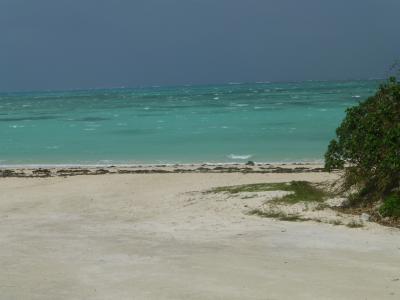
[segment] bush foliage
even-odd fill
[[[388,82],[382,85],[375,95],[353,107],[347,109],[346,117],[336,131],[337,138],[332,140],[325,155],[325,167],[330,171],[337,169],[345,169],[342,188],[346,191],[357,190],[355,199],[362,201],[372,201],[381,200],[394,193],[398,195],[400,188],[400,84],[395,78],[391,78]],[[397,201],[400,201],[400,197],[396,197]]]
[[[387,197],[384,202],[379,209],[380,214],[384,217],[389,217],[400,218],[400,196],[397,194],[392,194]]]

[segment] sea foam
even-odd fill
[[[227,158],[233,159],[237,159],[244,160],[248,159],[252,157],[252,155],[242,155],[231,154],[227,156],[229,157]]]

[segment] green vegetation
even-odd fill
[[[252,215],[256,215],[261,217],[270,218],[274,218],[283,221],[289,221],[294,222],[303,221],[307,221],[312,220],[308,218],[304,218],[297,214],[286,214],[282,212],[270,211],[263,211],[259,209],[253,209],[255,210],[251,210],[248,214]]]
[[[294,193],[283,196],[279,198],[274,199],[273,202],[278,203],[287,203],[292,204],[297,203],[302,201],[305,202],[323,202],[329,195],[329,193],[322,189],[311,184],[311,183],[304,181],[293,181],[290,182],[288,191],[292,191]]]
[[[328,223],[336,226],[343,225],[342,221],[338,220],[334,220],[332,221],[331,221]]]
[[[395,78],[391,78],[387,83],[381,86],[375,95],[347,110],[347,115],[336,132],[337,138],[331,141],[325,156],[325,166],[327,170],[344,169],[342,192],[356,191],[350,199],[352,203],[361,205],[385,199],[390,195],[397,194],[388,198],[381,209],[384,214],[390,216],[397,215],[400,204],[400,85]]]
[[[227,193],[234,194],[246,192],[254,192],[275,191],[280,190],[285,191],[289,191],[289,183],[260,183],[258,184],[251,184],[232,186],[218,187],[211,190],[210,192],[215,193],[225,192]]]
[[[360,228],[364,226],[362,223],[354,221],[352,221],[347,224],[346,225],[347,227],[352,228]]]
[[[400,196],[395,193],[390,195],[385,199],[383,204],[382,205],[379,209],[380,214],[384,217],[389,217],[400,218]]]
[[[242,199],[251,199],[256,197],[258,195],[255,194],[253,195],[247,195],[240,198]]]
[[[314,209],[315,211],[319,211],[323,210],[327,208],[331,208],[330,207],[328,204],[324,203],[321,203],[317,205]]]
[[[315,186],[308,182],[304,181],[294,181],[287,183],[269,183],[251,184],[235,186],[219,187],[212,190],[209,192],[218,193],[223,192],[233,194],[248,192],[282,191],[292,192],[292,193],[279,198],[272,200],[275,202],[283,203],[288,203],[292,204],[303,201],[306,202],[321,202],[325,200],[329,195],[329,193],[320,188]]]

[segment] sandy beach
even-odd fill
[[[228,197],[222,194],[204,193],[215,187],[241,184],[306,180],[312,182],[333,181],[337,175],[322,172],[316,166],[292,166],[291,171],[286,170],[288,166],[261,166],[249,167],[239,166],[239,170],[214,170],[215,166],[208,166],[208,170],[190,167],[157,167],[158,173],[153,168],[107,168],[105,172],[98,172],[99,168],[89,170],[97,176],[80,175],[77,171],[66,173],[54,168],[47,171],[25,168],[11,170],[0,179],[0,299],[398,299],[400,295],[400,237],[399,230],[370,223],[360,229],[310,221],[304,222],[289,222],[249,215],[248,211],[261,205],[276,192],[255,197]]]
[[[192,1],[0,0],[0,300],[387,300],[400,300],[400,60],[399,18],[400,1],[254,1],[210,0]]]

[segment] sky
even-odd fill
[[[390,67],[400,56],[400,37],[398,15],[400,8],[400,0],[152,0],[0,0],[0,91],[43,90],[197,84],[214,84],[232,82],[327,80],[385,78]]]

